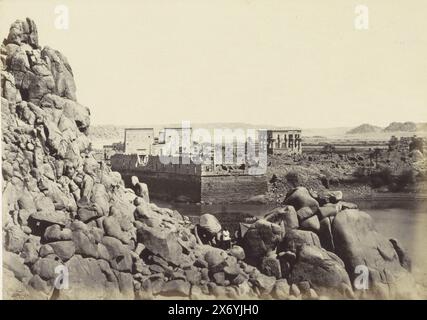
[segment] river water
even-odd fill
[[[355,200],[360,209],[370,214],[374,219],[377,230],[384,235],[390,238],[396,238],[407,250],[412,260],[413,268],[413,272],[418,281],[427,286],[427,202],[423,201],[403,200],[383,200],[379,201],[373,200]],[[182,214],[189,216],[192,221],[197,222],[197,217],[204,213],[210,213],[216,215],[223,225],[227,225],[231,232],[237,229],[238,223],[244,221],[245,217],[255,216],[260,217],[276,206],[272,205],[246,204],[196,205],[198,204],[187,204],[177,203],[171,204],[155,201],[159,206],[172,208],[177,210]]]
[[[374,219],[377,230],[381,233],[390,238],[394,238],[398,239],[408,252],[412,261],[412,270],[417,280],[427,287],[427,202],[421,201],[397,200],[399,201],[367,201],[357,202],[360,208],[371,215]]]

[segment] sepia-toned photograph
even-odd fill
[[[0,280],[1,300],[171,300],[158,313],[201,317],[216,313],[240,318],[263,313],[265,299],[286,305],[287,300],[427,300],[427,1],[367,0],[363,1],[265,0],[0,0],[1,136],[2,194]],[[204,300],[211,308],[200,307],[195,300]]]

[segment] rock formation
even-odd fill
[[[135,180],[135,190],[126,189],[119,174],[100,164],[92,156],[90,142],[87,136],[90,123],[90,110],[77,102],[73,72],[67,60],[58,50],[39,46],[36,24],[30,19],[13,23],[8,36],[1,45],[2,168],[3,213],[5,297],[23,299],[122,299],[150,299],[157,296],[197,298],[245,298],[271,294],[276,279],[262,275],[259,271],[243,262],[244,251],[236,246],[228,253],[210,246],[197,244],[189,219],[172,210],[160,208],[150,202],[146,185]],[[60,271],[65,267],[68,283],[64,284]]]
[[[395,299],[418,298],[417,286],[410,272],[411,263],[408,255],[396,239],[388,239],[376,231],[372,218],[368,214],[357,209],[357,205],[343,201],[341,192],[324,192],[320,194],[309,192],[305,187],[298,187],[288,193],[284,202],[285,207],[276,209],[266,214],[265,219],[275,225],[275,229],[282,228],[281,232],[277,231],[276,234],[285,234],[279,242],[272,233],[267,241],[261,236],[257,237],[254,244],[250,228],[245,235],[252,248],[265,247],[265,243],[278,243],[276,248],[271,246],[264,250],[264,257],[270,257],[269,266],[274,263],[270,260],[275,259],[280,272],[275,273],[288,280],[289,285],[306,282],[310,285],[307,290],[311,288],[318,294],[333,297]],[[367,270],[365,282],[366,287],[362,288],[355,283],[360,280],[360,269]],[[265,268],[259,253],[257,265],[263,273],[271,274],[271,268]],[[269,252],[276,249],[273,257]]]
[[[274,298],[278,299],[331,297],[350,298],[358,295],[351,282],[355,277],[353,270],[358,264],[365,264],[371,271],[370,279],[377,295],[388,298],[403,297],[402,288],[413,281],[408,270],[411,263],[396,240],[387,240],[376,232],[369,217],[360,211],[350,209],[353,205],[343,202],[339,193],[317,196],[300,187],[288,194],[284,208],[275,209],[250,227],[244,238],[244,249],[237,246],[228,251],[197,243],[190,220],[174,210],[161,208],[150,202],[149,191],[143,183],[135,180],[135,190],[125,188],[120,175],[94,159],[87,134],[90,126],[90,110],[77,102],[73,72],[66,58],[59,52],[48,47],[40,48],[36,24],[29,18],[12,24],[9,34],[1,46],[2,177],[4,260],[4,297],[10,299],[151,299],[161,296],[193,299],[220,298]]]

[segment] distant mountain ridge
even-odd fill
[[[346,132],[348,134],[361,134],[378,132],[382,132],[384,130],[380,127],[369,124],[363,124]]]
[[[417,123],[408,121],[406,122],[393,122],[384,128],[376,126],[369,124],[363,124],[350,130],[345,133],[347,134],[364,134],[382,132],[390,133],[393,132],[414,132],[427,131],[427,122]]]
[[[312,137],[319,136],[319,138],[331,137],[335,138],[340,137],[344,138],[345,135],[357,137],[357,135],[377,134],[388,135],[394,132],[406,132],[407,134],[419,132],[427,133],[427,123],[403,122],[393,122],[384,128],[366,123],[354,128],[348,127],[324,128],[301,128],[304,137]],[[157,130],[166,127],[173,128],[182,126],[179,124],[168,124],[146,125],[137,126],[135,125],[113,125],[92,125],[89,130],[89,136],[92,141],[98,141],[101,146],[104,142],[107,144],[114,142],[124,141],[124,128],[149,127]],[[286,128],[290,129],[296,127],[283,127],[267,125],[254,125],[246,123],[239,123],[191,123],[192,128],[203,128],[210,130],[217,128],[241,129],[258,128]]]

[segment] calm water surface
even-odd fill
[[[374,219],[378,231],[388,237],[392,237],[398,239],[402,245],[406,248],[413,262],[413,273],[427,285],[427,202],[423,202],[405,201],[401,200],[399,201],[368,201],[358,202],[360,208],[370,214]]]

